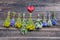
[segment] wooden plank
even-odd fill
[[[45,28],[39,29],[42,31],[60,31],[60,28],[56,27],[54,28]],[[17,30],[17,28],[11,28],[13,27],[8,28],[0,27],[0,30]]]

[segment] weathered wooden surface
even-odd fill
[[[57,37],[60,37],[60,29],[58,28],[43,28],[39,31],[34,31],[26,33],[28,34],[22,35],[21,35],[19,30],[17,29],[14,30],[13,28],[13,30],[9,29],[4,29],[2,30],[1,28],[0,33],[0,39],[3,40],[18,40],[16,39],[21,40],[25,40],[23,39],[28,40],[34,40],[32,39],[39,40],[55,40],[60,39],[60,38]]]

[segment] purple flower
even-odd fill
[[[15,21],[15,19],[12,19],[10,23],[11,26],[14,27]]]
[[[47,22],[43,22],[42,25],[43,23],[43,27],[47,27]]]
[[[52,20],[52,24],[55,25],[57,24],[57,20],[55,19],[56,20]]]

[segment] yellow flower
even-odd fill
[[[35,26],[31,24],[30,26],[29,23],[26,27],[27,30],[35,30]]]
[[[4,25],[7,29],[10,25],[10,22],[4,22],[3,27]]]
[[[17,22],[16,24],[15,22],[15,27],[17,28],[21,28],[22,24],[22,23]]]

